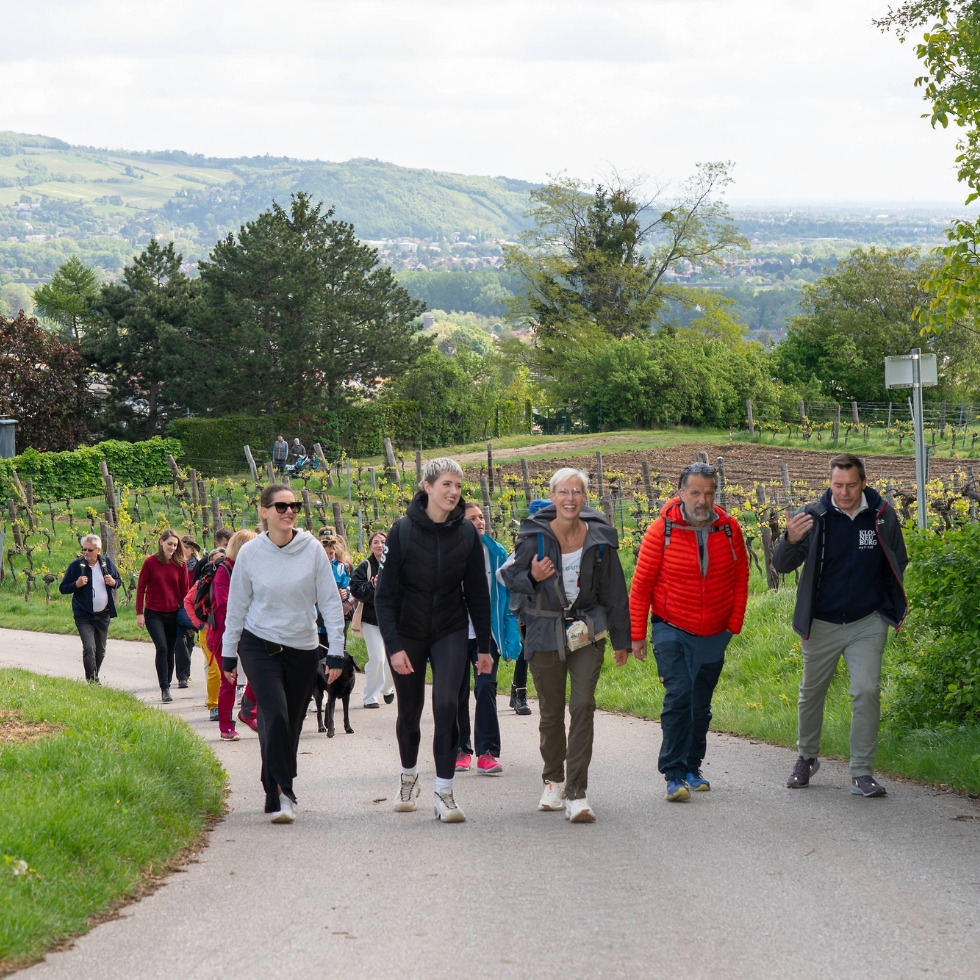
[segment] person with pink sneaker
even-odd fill
[[[255,538],[256,534],[253,530],[241,529],[233,535],[225,549],[225,560],[217,569],[211,586],[213,603],[213,624],[208,624],[206,636],[208,648],[220,664],[222,656],[222,640],[224,635],[231,576],[239,551],[245,543]],[[222,673],[218,697],[218,715],[220,738],[227,741],[239,740],[232,714],[236,693],[236,683]]]
[[[491,652],[493,667],[489,673],[477,673],[474,690],[475,710],[474,738],[477,758],[477,773],[484,775],[498,775],[504,770],[499,760],[501,748],[496,699],[497,693],[497,670],[501,654],[505,660],[515,660],[521,656],[521,639],[516,617],[510,610],[510,593],[497,579],[496,572],[508,558],[506,550],[486,533],[486,525],[481,505],[474,500],[465,503],[465,518],[474,525],[481,538],[491,602]],[[468,656],[459,696],[457,719],[460,734],[456,766],[457,773],[471,769],[473,754],[469,713],[470,666],[477,663],[478,644],[473,624],[469,622]]]

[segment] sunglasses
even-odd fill
[[[83,547],[81,550],[84,552],[96,552],[99,550],[93,547]]]
[[[298,513],[302,505],[298,500],[293,502],[276,502],[272,505],[278,514],[283,515],[290,509],[294,514]]]

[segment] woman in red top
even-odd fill
[[[156,649],[156,668],[163,702],[172,702],[170,690],[175,664],[175,651],[178,638],[177,613],[190,586],[190,578],[180,537],[170,528],[160,535],[157,554],[147,557],[142,566],[138,580],[136,606],[138,628],[147,629]],[[187,681],[180,681],[180,687],[187,687]]]
[[[232,572],[241,547],[257,536],[255,531],[243,528],[233,535],[226,548],[224,561],[216,570],[212,584],[212,595],[213,625],[208,625],[206,638],[208,647],[220,665],[222,655],[222,641],[225,629],[225,620]],[[232,716],[236,692],[236,683],[222,672],[218,701],[218,716],[221,740],[235,741],[239,739]]]

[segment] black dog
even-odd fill
[[[342,672],[339,678],[332,683],[328,683],[326,677],[326,660],[321,660],[318,666],[315,693],[316,707],[319,733],[326,732],[331,739],[335,734],[334,716],[337,699],[343,700],[344,729],[347,734],[354,734],[349,719],[349,701],[355,685],[356,665],[351,655],[345,650]],[[324,691],[328,696],[326,710],[326,726],[324,722],[322,708]]]

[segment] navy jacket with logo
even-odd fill
[[[896,628],[900,627],[907,613],[907,602],[902,582],[908,560],[900,523],[893,507],[870,487],[864,491],[869,508],[852,521],[849,516],[836,512],[829,487],[819,500],[801,509],[813,518],[813,528],[798,542],[790,544],[784,532],[773,552],[772,567],[783,575],[803,565],[792,626],[802,637],[808,638],[813,618],[835,622],[851,622],[877,611],[885,621]]]

